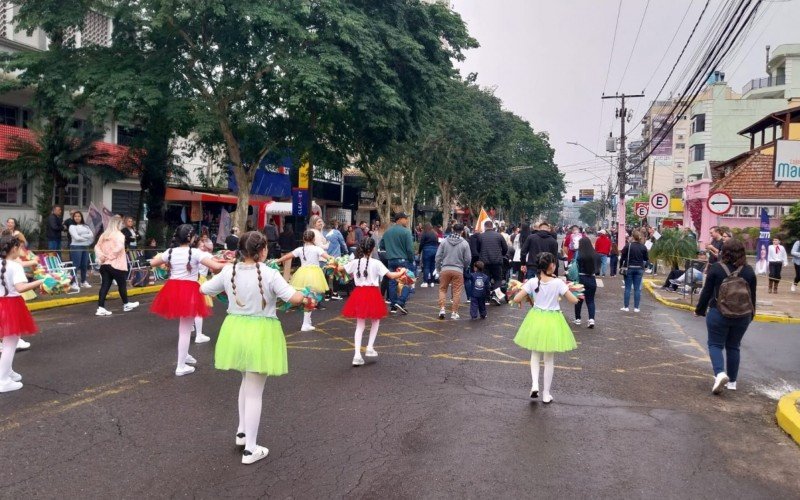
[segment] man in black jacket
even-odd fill
[[[491,299],[500,306],[501,298],[505,296],[502,290],[503,282],[503,273],[502,269],[503,263],[503,257],[508,253],[508,245],[502,235],[495,231],[493,222],[487,220],[484,224],[484,231],[479,236],[477,240],[477,247],[479,258],[484,264],[484,271],[491,279],[493,293]]]
[[[54,206],[52,212],[48,217],[46,231],[46,237],[48,244],[48,250],[61,250],[62,230],[63,230],[62,207],[58,206]]]
[[[525,272],[526,279],[536,276],[536,270],[537,264],[536,259],[539,253],[545,252],[550,253],[558,260],[559,245],[556,238],[551,231],[549,223],[545,222],[541,222],[538,227],[537,231],[532,232],[522,245],[521,250],[520,260],[523,264],[520,271]]]

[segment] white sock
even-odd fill
[[[312,326],[311,317],[312,312],[304,312],[303,322],[303,326]]]
[[[539,384],[540,357],[541,358],[539,351],[531,351],[531,367],[530,365],[532,380],[532,389],[538,390]]]
[[[201,335],[203,334],[203,321],[204,323],[203,317],[194,317],[194,322],[195,330],[196,334]]]
[[[189,351],[191,335],[191,328],[194,318],[187,317],[185,318],[180,318],[179,323],[178,355],[177,358],[177,368],[181,369],[185,367],[185,361]]]
[[[262,398],[264,387],[266,380],[266,375],[250,372],[246,372],[244,376],[244,390],[245,394],[244,409],[244,417],[245,449],[251,451],[255,450],[262,409]]]
[[[367,349],[372,349],[377,336],[380,324],[380,320],[371,320],[371,327],[370,332]]]
[[[544,353],[544,395],[547,396],[551,395],[550,391],[553,377],[554,373],[554,353]]]
[[[7,336],[3,338],[4,348],[0,354],[0,382],[9,382],[12,369],[13,358],[15,354],[16,346],[20,338],[17,334],[14,336]]]
[[[244,433],[245,425],[244,421],[245,405],[245,399],[246,377],[246,372],[242,372],[242,381],[240,387],[238,398],[238,405],[239,421],[237,429],[237,434]]]
[[[362,339],[366,324],[366,319],[357,319],[355,332],[354,339],[355,355],[360,356],[361,352]]]

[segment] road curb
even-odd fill
[[[98,299],[97,295],[88,295],[79,297],[62,298],[37,302],[28,303],[27,306],[30,311],[36,311],[79,304],[92,302],[96,302]],[[128,290],[128,296],[135,296],[158,292],[164,285],[154,285],[152,286],[132,288]],[[109,299],[119,298],[119,292],[111,292],[107,295]]]
[[[795,391],[784,396],[779,400],[776,412],[776,416],[778,424],[785,432],[789,434],[796,443],[800,444],[800,413],[797,405],[800,400],[800,391]]]
[[[643,280],[644,287],[658,302],[672,308],[694,312],[695,307],[691,305],[676,302],[665,299],[655,290],[653,280]],[[795,318],[791,317],[757,313],[754,318],[754,321],[769,323],[794,324],[800,324],[800,318]]]

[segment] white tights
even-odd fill
[[[237,433],[245,433],[245,449],[251,451],[255,450],[262,406],[262,396],[267,376],[252,372],[242,372],[242,382],[240,387],[238,400],[239,418]]]
[[[540,353],[539,351],[531,351],[531,365],[532,387],[533,390],[538,390],[539,386],[538,382],[539,376],[540,359],[543,354],[544,360],[544,387],[543,396],[547,397],[551,395],[550,391],[554,372],[554,353]]]
[[[354,342],[355,346],[355,354],[360,355],[363,333],[366,326],[366,319],[357,319]],[[380,320],[371,320],[371,326],[367,348],[368,349],[372,349],[374,345],[380,324]]]
[[[194,325],[196,334],[202,335],[203,333],[203,324],[204,320],[203,317],[198,316],[194,318]]]
[[[185,367],[186,356],[188,356],[191,337],[191,332],[192,324],[196,318],[188,317],[182,317],[179,321],[179,334],[178,345],[177,368],[181,369]]]
[[[3,338],[3,349],[1,354],[0,352],[0,382],[6,382],[10,379],[12,368],[12,364],[18,342],[20,338],[17,334],[13,336],[7,336]]]
[[[303,322],[303,326],[312,326],[311,317],[312,312],[304,312]]]

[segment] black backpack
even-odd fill
[[[739,275],[744,266],[738,268],[732,272],[728,268],[724,263],[719,263],[726,274],[726,277],[720,285],[717,296],[717,308],[722,315],[727,318],[739,318],[752,317],[755,311],[753,306],[751,293],[749,285],[746,280]]]

